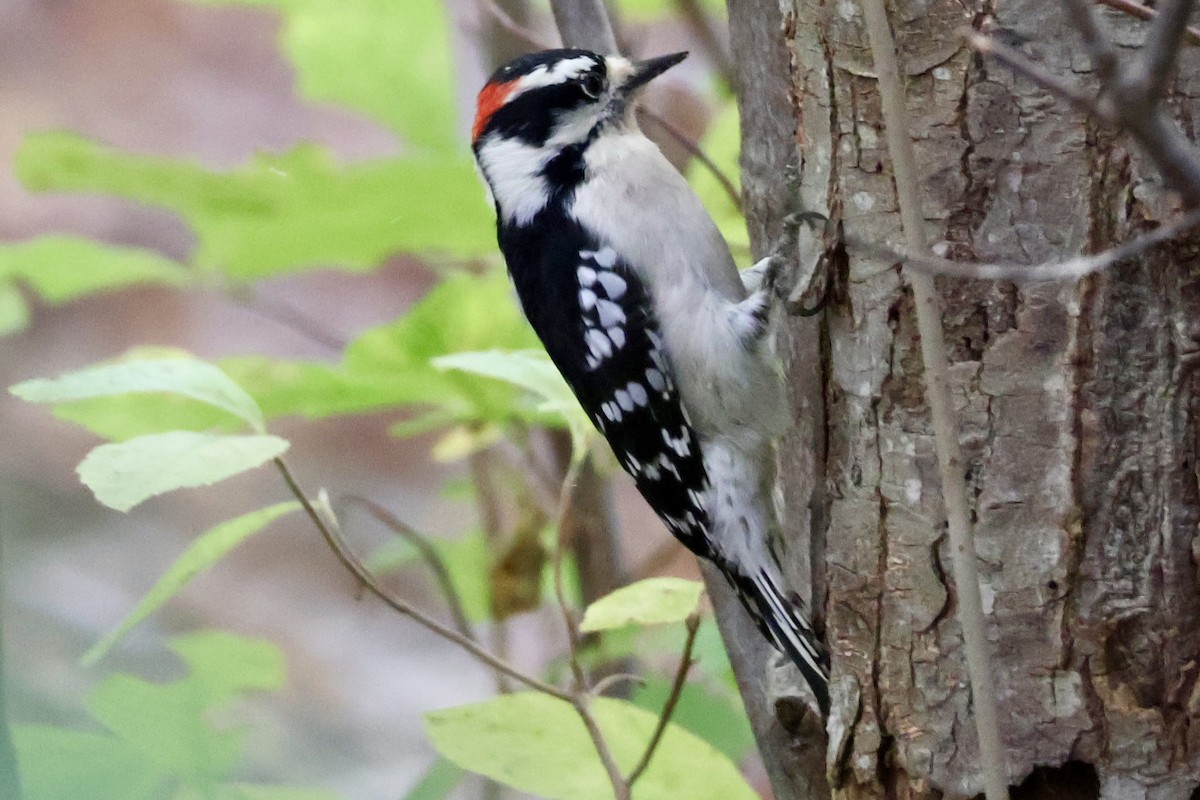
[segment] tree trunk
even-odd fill
[[[1189,800],[1200,778],[1200,579],[1197,574],[1199,403],[1194,365],[1200,342],[1200,239],[1179,242],[1080,283],[1023,285],[959,280],[940,281],[954,389],[975,519],[1010,778],[1016,797]],[[835,706],[828,760],[801,757],[768,712],[754,720],[779,798],[885,798],[969,797],[981,790],[978,750],[944,534],[944,521],[912,303],[895,265],[851,247],[847,291],[818,321],[792,321],[787,342],[798,426],[782,447],[789,530],[788,567],[798,586],[810,585],[834,655]],[[997,64],[984,62],[965,48],[956,30],[991,13],[1044,69],[1076,79],[1091,67],[1057,3],[1015,2],[998,8],[956,0],[896,0],[890,10],[900,47],[922,176],[928,236],[956,259],[1031,263],[1099,250],[1151,227],[1169,214],[1173,201],[1127,143]],[[744,183],[751,234],[758,253],[767,252],[792,204],[823,212],[840,206],[850,236],[882,244],[902,241],[871,58],[858,5],[850,0],[729,0],[732,45],[742,97]],[[1184,51],[1171,101],[1190,133],[1200,78],[1197,53]],[[1144,23],[1111,13],[1104,16],[1119,43],[1140,44]],[[788,708],[788,674],[782,671],[761,708]],[[803,742],[811,750],[820,735],[808,729]]]

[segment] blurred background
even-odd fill
[[[332,244],[290,257],[287,268],[233,268],[282,247],[251,229],[232,250],[221,250],[224,216],[215,221],[164,189],[161,196],[121,184],[143,167],[112,162],[122,153],[206,175],[244,171],[258,154],[287,154],[303,142],[319,143],[329,172],[411,161],[434,151],[462,175],[474,93],[500,60],[557,40],[547,7],[537,2],[390,0],[220,3],[176,0],[0,0],[0,252],[0,280],[11,279],[0,353],[0,386],[78,369],[145,345],[179,348],[213,361],[246,354],[286,363],[338,364],[345,346],[366,331],[399,319],[447,274],[494,269],[493,229],[482,187],[459,188],[463,204],[445,208],[436,168],[427,179],[383,180],[370,202],[385,226],[420,225],[387,212],[389,201],[472,227],[460,234],[450,227],[409,248],[403,234],[362,249],[352,221],[325,237]],[[296,514],[276,522],[195,580],[92,667],[79,664],[84,652],[118,624],[194,538],[217,523],[289,497],[277,473],[263,468],[210,487],[158,497],[125,514],[100,506],[73,471],[99,437],[5,393],[0,398],[0,581],[10,717],[17,722],[96,728],[83,709],[101,678],[118,671],[166,682],[186,672],[167,646],[170,636],[211,627],[269,641],[281,650],[287,667],[284,688],[239,703],[231,719],[249,730],[238,777],[325,789],[365,800],[404,797],[437,760],[421,728],[421,713],[493,695],[494,676],[446,642],[361,594],[308,523]],[[419,530],[451,542],[486,523],[466,450],[454,447],[454,426],[412,436],[392,436],[391,426],[414,415],[395,404],[306,417],[283,404],[270,428],[293,443],[288,458],[303,487],[374,499]],[[689,143],[704,142],[722,118],[730,132],[711,151],[736,178],[736,121],[724,68],[721,6],[697,0],[627,0],[613,6],[626,52],[641,56],[691,48],[694,56],[655,85],[646,105],[676,128],[675,138],[646,125],[680,167],[689,169]],[[6,248],[65,234],[120,248],[147,249],[191,271],[183,281],[140,280],[108,291],[55,295],[5,272]],[[621,476],[614,476],[611,496],[627,574],[690,574],[694,568]],[[499,622],[477,618],[487,640],[531,671],[553,670],[563,646],[556,615],[533,610]],[[411,558],[388,573],[391,586],[441,619],[448,615],[435,585]],[[392,547],[393,535],[364,514],[346,514],[347,532],[364,554]],[[719,717],[735,753],[751,749],[726,685],[713,681],[729,716]],[[354,65],[356,47],[371,78],[362,90],[331,78],[340,57]],[[304,62],[342,24],[352,46],[328,54],[323,73]],[[386,34],[356,42],[355,15],[377,16]],[[722,670],[719,646],[708,622],[705,656],[714,675]],[[409,63],[414,35],[418,65],[392,79],[374,64]],[[694,175],[708,197],[722,203],[713,176]],[[479,782],[467,778],[452,797],[480,797]],[[413,94],[427,62],[431,100]],[[62,142],[29,137],[67,130],[79,139]],[[464,566],[457,578],[486,584],[486,565],[474,577]],[[451,137],[434,123],[445,106]],[[109,163],[91,178],[82,163]],[[656,663],[670,670],[671,642]],[[317,230],[330,212],[312,210]]]

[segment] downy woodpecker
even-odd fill
[[[785,384],[767,337],[775,270],[764,261],[740,276],[723,237],[687,183],[638,127],[633,114],[639,89],[684,58],[685,52],[639,61],[564,48],[525,55],[500,68],[479,93],[472,148],[497,210],[498,240],[523,310],[560,372],[648,503],[685,547],[719,567],[764,635],[799,666],[824,713],[828,714],[828,657],[794,593],[787,591],[770,544],[780,528],[774,506],[774,441],[791,424]]]

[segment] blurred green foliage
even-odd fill
[[[213,170],[189,161],[122,152],[67,131],[28,136],[15,162],[19,179],[32,191],[102,193],[172,211],[193,231],[196,246],[182,263],[148,251],[61,235],[0,245],[0,336],[19,330],[30,321],[26,292],[51,305],[136,284],[242,291],[256,282],[318,267],[369,271],[395,253],[412,253],[437,266],[443,280],[400,318],[361,333],[335,362],[276,359],[252,352],[208,364],[178,351],[139,347],[111,361],[53,379],[25,382],[12,391],[105,438],[80,465],[80,475],[104,504],[124,511],[153,495],[221,480],[269,461],[287,449],[287,441],[267,433],[268,423],[289,415],[318,420],[368,412],[393,411],[396,436],[443,430],[435,457],[460,459],[505,437],[520,445],[531,426],[569,429],[576,458],[596,443],[595,434],[519,312],[495,255],[494,223],[464,140],[447,14],[442,0],[192,0],[198,4],[268,6],[281,18],[280,46],[296,69],[298,91],[312,102],[337,104],[367,116],[397,135],[396,155],[345,165],[319,144],[303,144],[281,153],[260,153],[235,170]],[[29,800],[87,797],[91,800],[138,800],[162,797],[243,800],[325,800],[329,793],[235,782],[245,735],[213,726],[206,715],[251,691],[278,688],[283,678],[279,655],[270,645],[207,632],[173,640],[190,673],[174,683],[153,684],[125,674],[106,677],[88,703],[99,731],[45,726],[18,726],[17,745]],[[445,798],[467,769],[553,797],[611,797],[594,751],[569,706],[548,696],[527,693],[433,714],[426,720],[434,743],[444,756],[408,796],[414,800]],[[709,686],[689,685],[654,763],[638,787],[638,797],[752,798],[733,763],[753,746],[716,633],[705,625],[697,646]],[[589,611],[596,628],[634,627],[607,632],[590,658],[610,657],[628,647],[679,653],[682,633],[642,638],[641,626],[677,623],[694,610],[699,589],[688,582],[672,583],[668,605],[662,582],[644,585]],[[298,503],[281,503],[215,525],[188,548],[120,624],[85,659],[92,664],[191,580]],[[498,556],[487,536],[478,530],[436,545],[473,623],[490,619],[489,572]],[[630,764],[643,749],[666,691],[665,679],[651,679],[631,703],[604,699],[595,706],[622,764]],[[745,246],[745,228],[735,205],[707,172],[688,176],[734,246]],[[738,122],[735,105],[727,101],[704,145],[729,175],[737,175]],[[674,9],[672,0],[619,0],[618,9],[635,22],[658,18]],[[415,548],[397,543],[368,560],[379,571],[413,562]],[[702,0],[701,7],[718,14],[720,0]]]
[[[88,712],[98,730],[28,725],[16,725],[14,736],[27,800],[156,800],[164,797],[221,800],[336,800],[339,796],[328,791],[237,782],[233,777],[245,747],[246,731],[211,723],[210,713],[227,708],[250,692],[279,690],[284,683],[283,657],[272,644],[208,630],[172,639],[171,647],[188,668],[188,675],[170,683],[153,683],[129,674],[112,674],[99,683],[88,701]]]

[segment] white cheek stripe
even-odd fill
[[[479,165],[507,222],[526,226],[546,205],[550,196],[550,188],[542,172],[554,152],[526,144],[518,139],[490,135],[484,141],[478,152]]]
[[[515,90],[509,97],[509,99],[531,89],[561,84],[576,79],[593,68],[596,63],[592,57],[586,56],[578,56],[556,62],[552,65],[541,65],[518,80]]]

